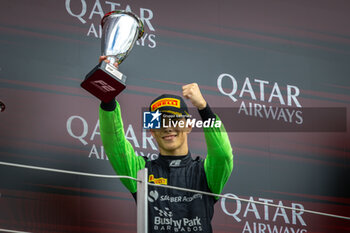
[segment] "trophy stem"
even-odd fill
[[[113,56],[107,56],[107,60],[111,61],[110,62],[109,64],[113,66],[115,65],[113,64],[117,62],[117,61],[115,57]]]

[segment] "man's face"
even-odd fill
[[[186,118],[169,118],[163,117],[161,123],[162,127],[159,129],[152,129],[151,132],[152,136],[156,139],[161,155],[184,155],[188,153],[188,149],[187,136],[191,131],[191,127],[185,127],[186,123]],[[180,127],[181,124],[185,125],[184,127]],[[183,123],[180,123],[182,121]]]

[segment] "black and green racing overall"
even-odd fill
[[[233,158],[232,151],[229,139],[223,125],[219,128],[205,128],[204,132],[207,148],[207,155],[205,159],[199,157],[192,159],[190,152],[186,155],[182,156],[164,156],[160,155],[156,160],[151,161],[147,160],[141,156],[136,156],[133,147],[125,137],[119,102],[113,101],[113,104],[108,104],[102,103],[99,112],[101,138],[107,155],[111,164],[118,175],[124,175],[137,178],[137,171],[144,168],[148,168],[149,181],[162,185],[169,185],[198,190],[220,194],[233,169]],[[211,196],[171,189],[149,186],[148,191],[149,233],[195,232],[212,233],[211,221],[214,213],[214,205],[218,198]],[[122,178],[122,182],[136,199],[137,185],[136,181]],[[203,121],[214,116],[218,120],[218,116],[213,113],[208,105],[205,109],[199,111]]]

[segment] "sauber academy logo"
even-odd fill
[[[154,202],[158,200],[158,198],[160,202],[181,203],[180,202],[184,203],[188,203],[198,199],[203,199],[203,195],[201,194],[193,194],[192,196],[180,195],[176,196],[164,195],[159,196],[159,193],[155,190],[151,190],[149,193],[148,199],[150,202]]]
[[[159,195],[159,193],[155,190],[153,190],[149,192],[148,201],[150,202],[154,202],[158,199]]]
[[[96,0],[92,1],[84,0],[65,0],[65,7],[68,14],[78,20],[76,21],[85,25],[86,25],[86,36],[90,37],[101,38],[102,36],[102,28],[100,24],[101,20],[105,14],[111,11],[120,10],[131,11],[138,15],[142,21],[145,27],[145,31],[144,35],[140,39],[136,41],[136,45],[143,46],[151,48],[157,47],[155,29],[152,22],[154,15],[152,10],[147,8],[139,8],[133,7],[128,4],[122,4],[117,2],[111,1]]]

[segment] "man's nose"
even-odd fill
[[[172,127],[166,127],[168,128],[163,128],[163,132],[167,133],[175,131],[174,130],[174,128]]]

